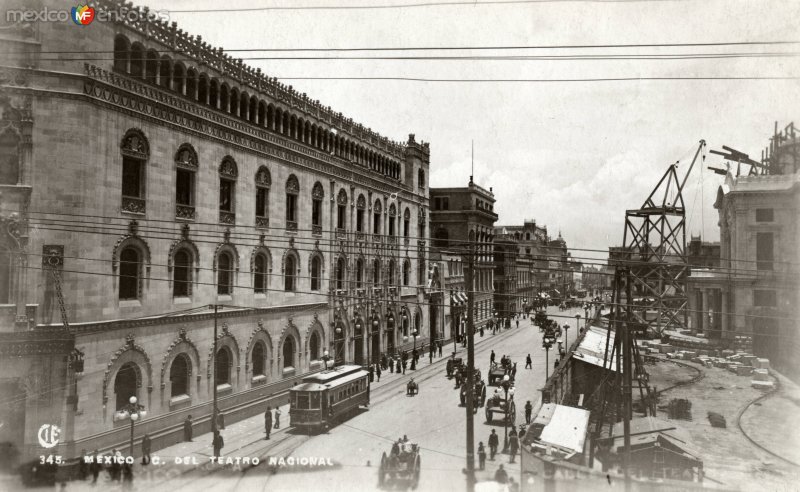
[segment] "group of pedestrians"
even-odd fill
[[[92,477],[91,484],[96,485],[102,472],[105,471],[109,480],[113,483],[121,482],[124,488],[128,488],[132,487],[133,477],[133,465],[125,460],[121,452],[112,448],[110,455],[114,458],[106,464],[102,454],[96,448],[93,453],[89,454],[83,451],[81,461],[79,464],[78,475],[81,480],[85,480],[90,476]],[[145,436],[149,442],[149,435]]]
[[[425,351],[425,343],[423,342],[419,347],[409,351],[403,351],[398,355],[389,356],[382,354],[379,362],[375,363],[369,365],[368,370],[379,383],[382,373],[388,370],[390,373],[405,374],[407,369],[416,370],[418,364],[422,355]],[[429,344],[428,348],[430,364],[438,351],[438,356],[442,357],[443,346],[441,341],[434,341]]]

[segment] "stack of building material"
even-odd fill
[[[769,369],[770,367],[769,359],[763,358],[757,358],[753,363],[753,367],[761,369]]]
[[[659,344],[658,346],[660,353],[664,354],[669,353],[673,351],[673,346],[669,344]]]
[[[769,371],[766,369],[754,369],[753,372],[753,380],[758,381],[769,381],[770,379],[769,375]]]
[[[754,388],[764,390],[769,390],[774,388],[774,383],[771,381],[767,381],[751,380],[751,386]]]

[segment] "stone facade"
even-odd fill
[[[15,177],[2,176],[2,224],[18,224],[2,238],[2,277],[15,278],[0,291],[0,331],[57,330],[62,323],[55,280],[60,280],[72,344],[61,347],[64,358],[75,346],[84,356],[84,370],[71,390],[52,394],[47,411],[26,422],[22,445],[29,456],[39,455],[35,429],[43,419],[64,429],[57,453],[69,458],[83,449],[121,447],[127,440],[129,420],[117,411],[130,394],[137,396],[149,416],[136,424],[137,439],[146,431],[154,435],[154,447],[172,443],[186,414],[193,414],[200,428],[208,423],[213,385],[217,384],[221,409],[233,420],[263,411],[256,403],[281,392],[306,373],[320,369],[325,350],[338,362],[364,364],[401,345],[410,328],[427,338],[429,323],[425,302],[429,145],[410,136],[405,143],[393,142],[212,47],[172,25],[153,20],[96,22],[87,29],[59,22],[10,25],[0,43],[0,52],[23,50],[19,66],[0,71],[0,153],[16,166]],[[114,57],[94,65],[37,56],[37,51],[112,52]],[[3,374],[1,384],[15,386],[30,365],[20,364]],[[52,373],[65,384],[73,375],[62,368]],[[118,9],[123,3],[100,1],[97,9]],[[48,261],[57,256],[56,278]],[[217,331],[217,355],[213,353],[215,324]],[[53,8],[63,7],[52,0],[43,2]]]

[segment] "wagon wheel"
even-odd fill
[[[388,458],[385,451],[382,454],[381,461],[379,469],[379,486],[384,485]]]
[[[412,489],[416,489],[419,483],[420,473],[421,459],[418,453],[414,462],[414,467],[412,477],[412,483],[411,485]]]
[[[491,423],[492,419],[492,413],[490,407],[486,406],[485,411],[486,419],[486,423]]]
[[[486,398],[486,387],[487,386],[483,385],[481,387],[481,406],[485,406]]]

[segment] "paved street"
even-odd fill
[[[264,441],[262,416],[228,425],[224,434],[226,442],[223,456],[259,457],[263,462],[257,467],[208,465],[208,457],[212,454],[209,434],[196,436],[195,442],[179,444],[154,453],[166,464],[147,467],[136,465],[135,490],[176,492],[198,490],[319,490],[323,488],[330,491],[376,490],[381,452],[388,452],[393,441],[404,435],[421,446],[422,468],[419,490],[460,490],[464,482],[465,450],[465,409],[459,405],[459,395],[452,380],[445,378],[445,361],[454,348],[451,343],[443,351],[444,357],[436,358],[431,366],[425,357],[420,369],[402,376],[384,372],[380,383],[373,383],[370,409],[335,427],[326,434],[311,436],[296,434],[288,428],[288,407],[283,407],[283,428]],[[519,329],[514,328],[476,338],[476,363],[486,380],[491,349],[495,351],[497,360],[506,353],[518,364],[515,400],[517,404],[517,426],[524,421],[524,405],[528,399],[536,406],[544,379],[545,352],[541,349],[541,333],[528,319],[520,319]],[[320,467],[302,466],[271,467],[266,464],[268,456],[289,458],[317,457],[330,459],[333,465]],[[517,481],[519,476],[519,458],[509,467],[509,455],[498,455],[494,461],[487,460],[486,470],[477,472],[478,480],[490,480],[501,463]],[[491,425],[485,423],[485,415],[482,407],[474,416],[476,444],[481,441],[486,444],[491,428],[495,428],[503,444],[503,425],[497,420]],[[412,374],[420,384],[420,394],[415,397],[406,397],[405,384]],[[551,306],[549,313],[573,318],[554,318],[574,328],[576,310],[561,312]],[[193,458],[199,465],[174,465],[174,457]],[[533,370],[525,370],[525,357],[529,352],[533,359]],[[458,347],[459,356],[466,357],[466,349]],[[487,387],[487,398],[495,388]],[[555,351],[550,352],[551,366]],[[83,488],[77,483],[69,488]]]

